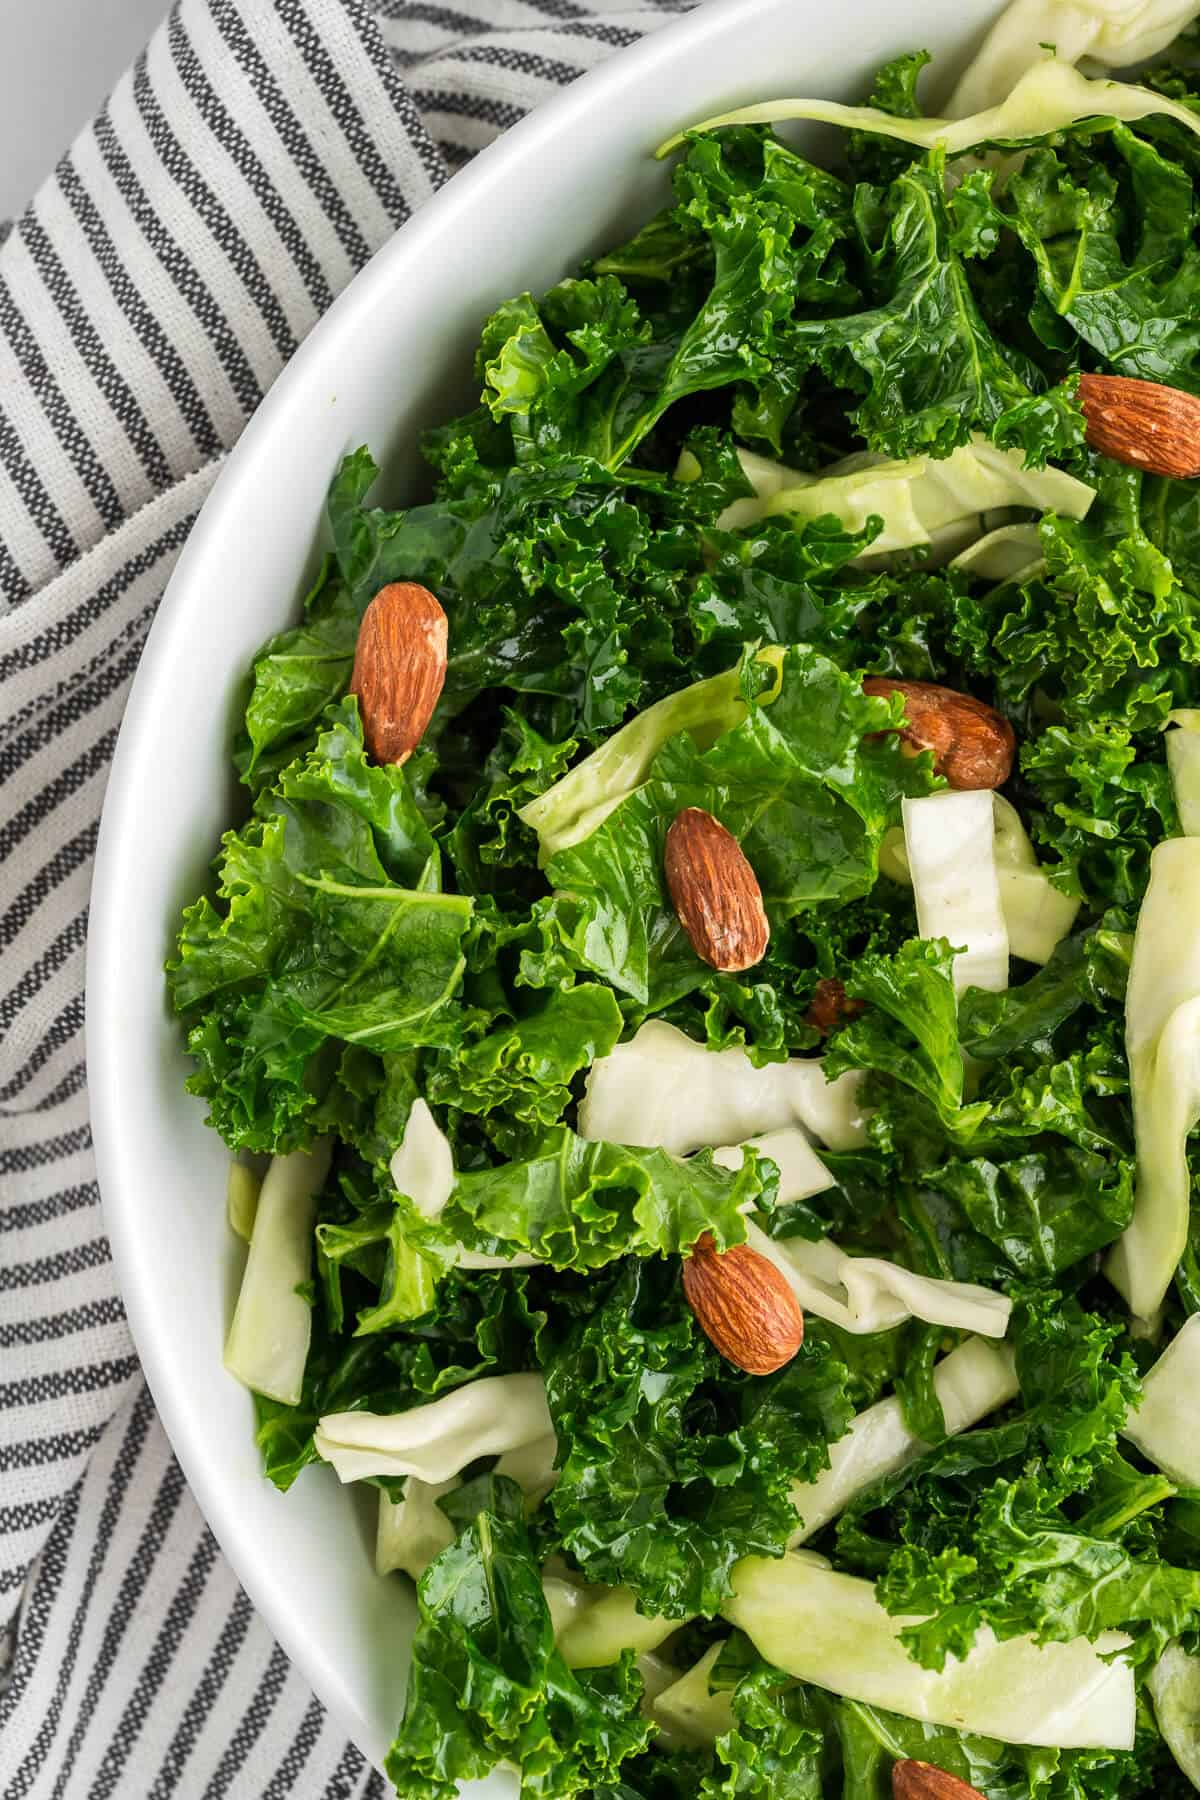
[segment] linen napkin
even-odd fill
[[[106,777],[131,679],[166,582],[225,452],[313,322],[378,247],[456,169],[542,98],[681,10],[687,0],[592,0],[386,0],[182,0],[21,217],[0,234],[0,1631],[0,1791],[7,1800],[384,1795],[386,1784],[336,1728],[254,1614],[197,1510],[155,1416],[123,1317],[98,1206],[88,1116],[82,997],[89,882]]]

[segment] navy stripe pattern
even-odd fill
[[[82,994],[91,868],[107,773],[130,683],[163,589],[228,447],[320,313],[395,229],[454,171],[537,103],[688,4],[679,0],[182,0],[19,220],[0,226],[0,1791],[7,1800],[102,1800],[106,1797],[383,1800],[386,1782],[339,1733],[258,1620],[197,1511],[154,1415],[125,1323],[98,1209],[87,1100]]]

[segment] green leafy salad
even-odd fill
[[[883,67],[863,106],[783,99],[703,124],[673,144],[673,202],[626,243],[482,324],[476,408],[425,435],[432,497],[397,512],[370,503],[377,470],[365,449],[346,458],[328,495],[328,553],[295,624],[255,658],[234,762],[250,797],[181,929],[168,976],[210,1122],[232,1150],[229,1219],[250,1246],[225,1361],[252,1392],[266,1477],[368,1483],[378,1504],[378,1571],[417,1613],[407,1697],[386,1766],[401,1797],[440,1800],[496,1768],[517,1771],[526,1800],[1131,1799],[1200,1789],[1200,1238],[1190,1134],[1200,1115],[1200,482],[1200,72],[1188,34],[1196,4],[1017,1],[936,117],[923,112],[922,52]],[[805,159],[786,120],[822,120],[828,167]]]

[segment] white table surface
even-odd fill
[[[17,214],[169,10],[168,0],[0,0],[0,220]]]

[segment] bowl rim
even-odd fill
[[[195,629],[211,547],[222,538],[248,484],[269,480],[273,452],[310,384],[335,362],[403,267],[437,255],[439,242],[493,193],[501,202],[513,165],[556,145],[568,128],[585,129],[588,116],[621,101],[631,77],[641,84],[683,55],[702,55],[706,44],[778,14],[781,0],[709,0],[621,49],[528,113],[455,174],[388,238],[327,309],[279,375],[229,452],[190,532],[149,632],[123,715],[102,810],[91,892],[86,968],[86,1026],[89,1105],[102,1214],[130,1333],[160,1419],[199,1509],[260,1617],[340,1727],[361,1746],[361,1723],[319,1677],[307,1638],[254,1557],[245,1553],[231,1488],[207,1450],[189,1406],[183,1372],[160,1337],[151,1300],[153,1272],[134,1199],[138,1186],[137,1131],[122,1083],[122,969],[129,950],[122,929],[122,894],[136,857],[139,829],[134,775],[141,758],[153,753],[152,697]]]

